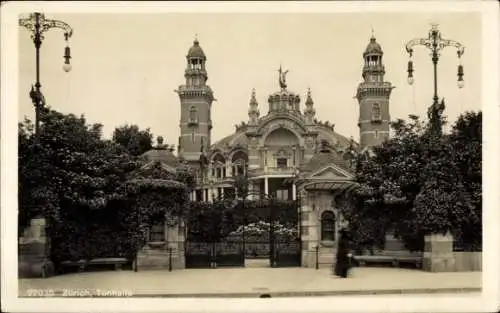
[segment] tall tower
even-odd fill
[[[373,35],[363,54],[364,62],[362,73],[363,82],[358,85],[356,97],[359,104],[359,116],[358,125],[360,132],[360,144],[361,148],[370,147],[380,144],[389,138],[390,124],[390,116],[389,99],[393,88],[390,82],[384,81],[385,68],[382,61],[383,53],[382,48]]]
[[[179,156],[189,162],[198,162],[201,155],[207,151],[211,143],[211,131],[212,127],[211,112],[212,101],[214,101],[213,92],[210,87],[206,84],[208,77],[205,65],[207,59],[196,38],[186,57],[187,61],[187,65],[184,76],[186,80],[184,85],[179,86],[177,92],[179,96],[181,104],[180,125],[179,150]]]

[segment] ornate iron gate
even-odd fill
[[[195,242],[187,241],[185,251],[185,264],[186,268],[206,268],[229,267],[242,267],[245,265],[244,242],[232,240],[231,241],[211,242]]]
[[[270,220],[271,224],[270,243],[270,261],[272,267],[301,267],[301,246],[300,219],[300,200],[289,200],[280,205],[273,206],[273,202],[270,202]]]
[[[243,201],[234,205],[232,213],[223,219],[219,216],[210,219],[206,217],[195,219],[192,226],[201,225],[209,225],[204,232],[192,233],[186,242],[185,252],[186,268],[208,268],[245,266],[245,258],[269,258],[271,267],[284,267],[301,266],[300,205],[300,200],[278,200],[270,197],[265,199],[253,200],[253,207],[247,202]],[[230,230],[223,230],[224,226]],[[258,229],[256,234],[254,229]],[[221,239],[220,234],[224,234]]]
[[[232,240],[230,241],[224,241],[215,243],[214,252],[214,263],[215,267],[239,267],[237,266],[245,267],[245,256],[244,241]]]
[[[212,261],[212,252],[213,248],[211,243],[201,242],[196,242],[186,241],[185,252],[185,264],[186,268],[210,268]]]
[[[274,263],[276,267],[301,267],[301,241],[299,237],[298,239],[287,241],[279,241],[275,243],[275,249],[276,251]]]
[[[246,254],[248,258],[268,258],[271,267],[284,267],[301,266],[301,251],[300,218],[300,202],[297,200],[278,200],[271,197],[258,200],[262,205],[258,208],[259,212],[247,212],[246,224],[248,228],[261,229],[257,232],[250,230],[250,234],[244,236],[245,238]]]

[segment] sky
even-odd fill
[[[404,13],[230,13],[86,14],[47,14],[47,18],[63,20],[75,29],[70,44],[72,55],[72,71],[66,74],[62,69],[65,43],[62,30],[53,29],[46,33],[41,50],[41,84],[47,102],[52,108],[65,113],[84,114],[90,123],[104,124],[104,136],[109,138],[116,127],[126,124],[136,124],[141,128],[149,127],[155,136],[163,136],[168,144],[176,144],[179,134],[180,100],[174,90],[184,82],[185,57],[196,35],[207,57],[208,82],[215,94],[212,117],[214,123],[212,143],[234,132],[234,125],[248,120],[248,107],[252,88],[255,88],[261,116],[268,111],[267,96],[279,89],[277,69],[281,66],[289,71],[287,78],[288,90],[301,95],[303,108],[307,89],[311,88],[317,118],[334,124],[338,133],[359,140],[357,121],[359,109],[355,97],[357,85],[361,82],[362,54],[373,32],[384,51],[385,79],[395,85],[390,102],[391,119],[405,118],[410,114],[425,116],[427,108],[432,102],[433,86],[432,64],[429,52],[425,47],[417,47],[414,54],[415,82],[414,86],[408,86],[406,70],[408,59],[404,44],[414,38],[427,37],[432,22],[438,24],[444,38],[456,40],[466,46],[462,61],[465,72],[465,87],[459,90],[456,85],[458,60],[455,47],[443,49],[438,68],[438,94],[446,99],[446,114],[452,123],[462,111],[481,109],[481,55],[481,16],[477,13]],[[28,31],[19,28],[19,120],[35,115],[28,93],[35,78],[35,50]]]

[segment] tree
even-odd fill
[[[356,180],[361,186],[353,195],[353,204],[347,207],[350,211],[346,215],[351,217],[350,224],[358,230],[352,239],[363,247],[372,245],[380,248],[384,246],[386,232],[391,232],[404,239],[410,249],[421,249],[424,241],[415,239],[421,237],[420,231],[412,222],[416,215],[412,210],[412,203],[420,192],[421,186],[421,172],[426,161],[424,157],[427,145],[424,139],[427,127],[417,116],[411,116],[408,122],[400,119],[392,123],[392,127],[395,133],[393,137],[379,146],[374,147],[372,154],[366,153],[359,155],[356,164]]]
[[[32,121],[26,120],[19,125],[19,229],[23,228],[31,218],[38,216],[46,217],[48,223],[47,234],[56,244],[52,245],[54,259],[62,258],[64,253],[79,255],[90,254],[95,247],[86,245],[90,240],[85,240],[85,236],[93,236],[100,226],[116,221],[116,230],[120,229],[126,232],[126,227],[115,216],[101,221],[91,215],[99,215],[98,211],[105,211],[120,201],[125,201],[127,196],[124,186],[128,174],[137,168],[137,163],[123,147],[111,141],[101,139],[102,124],[88,124],[83,116],[78,117],[72,114],[66,115],[50,109],[44,109],[41,115],[41,125],[38,141],[34,138]],[[76,253],[65,251],[64,248],[79,250]],[[101,248],[106,246],[101,244]]]
[[[467,112],[459,117],[453,128],[449,137],[454,150],[461,153],[454,153],[455,162],[459,170],[459,174],[462,178],[462,183],[466,193],[470,196],[470,206],[467,218],[456,222],[461,224],[460,231],[455,234],[463,249],[468,250],[476,250],[481,248],[482,238],[482,139],[482,112]]]
[[[117,143],[126,148],[129,153],[134,156],[138,156],[151,149],[152,149],[152,145],[153,135],[148,127],[144,130],[140,130],[137,125],[128,125],[128,124],[116,128],[113,133],[113,141]]]
[[[154,162],[150,167],[138,169],[130,179],[126,182],[127,192],[133,204],[137,209],[137,219],[147,227],[151,226],[153,222],[158,222],[159,218],[162,222],[165,218],[165,214],[177,217],[182,217],[185,213],[185,206],[189,199],[189,188],[187,184],[190,182],[189,174],[179,169],[172,173],[162,168],[161,162]]]
[[[365,236],[357,234],[359,243],[367,242],[371,239],[379,245],[383,243],[385,232],[390,231],[403,240],[410,250],[419,250],[423,249],[423,238],[425,234],[434,234],[450,232],[462,241],[477,242],[478,236],[471,233],[471,228],[476,232],[480,229],[481,203],[481,113],[467,113],[460,117],[454,126],[451,133],[437,137],[433,136],[430,125],[422,122],[415,116],[410,116],[410,122],[398,120],[391,124],[395,133],[394,137],[373,149],[373,154],[363,154],[358,156],[356,172],[357,181],[361,187],[355,192],[353,205],[346,205],[345,214],[349,216],[352,227],[363,231]]]

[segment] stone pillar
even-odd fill
[[[448,233],[445,235],[437,234],[425,236],[425,244],[423,258],[422,268],[424,271],[435,272],[448,272],[455,271],[455,261],[453,251],[453,236]]]
[[[265,172],[267,172],[268,161],[267,158],[268,153],[266,152],[268,151],[266,146],[263,151],[264,167]]]
[[[248,194],[246,198],[246,199],[251,200],[253,199],[253,196],[252,196],[254,192],[254,185],[252,181],[249,181],[248,184]]]
[[[30,221],[30,225],[25,229],[24,234],[19,240],[19,259],[18,261],[19,277],[39,277],[46,278],[54,275],[54,265],[50,258],[50,243],[45,231],[46,227],[46,222],[45,218],[35,218]]]
[[[169,227],[167,232],[168,236],[167,240],[168,246],[172,251],[172,269],[181,269],[185,268],[185,254],[184,250],[185,238],[185,226],[184,221],[180,220],[174,225]]]
[[[214,200],[213,197],[214,199],[213,195],[214,197],[214,192],[212,187],[211,187],[209,188],[208,189],[208,200],[209,202]]]
[[[268,179],[266,176],[264,179],[264,192],[267,197],[268,194]]]
[[[296,194],[296,186],[294,182],[292,185],[292,199],[295,201],[297,199]]]
[[[258,180],[253,180],[251,184],[253,189],[253,191],[250,199],[255,200],[259,199],[260,198],[260,194],[261,190],[260,189],[260,179],[256,179]]]
[[[299,191],[301,196],[301,222],[300,220],[301,228],[302,253],[301,263],[302,267],[314,268],[316,264],[316,246],[318,245],[317,226],[318,228],[317,222],[314,221],[314,216],[313,206],[308,196],[307,192],[303,191]]]

